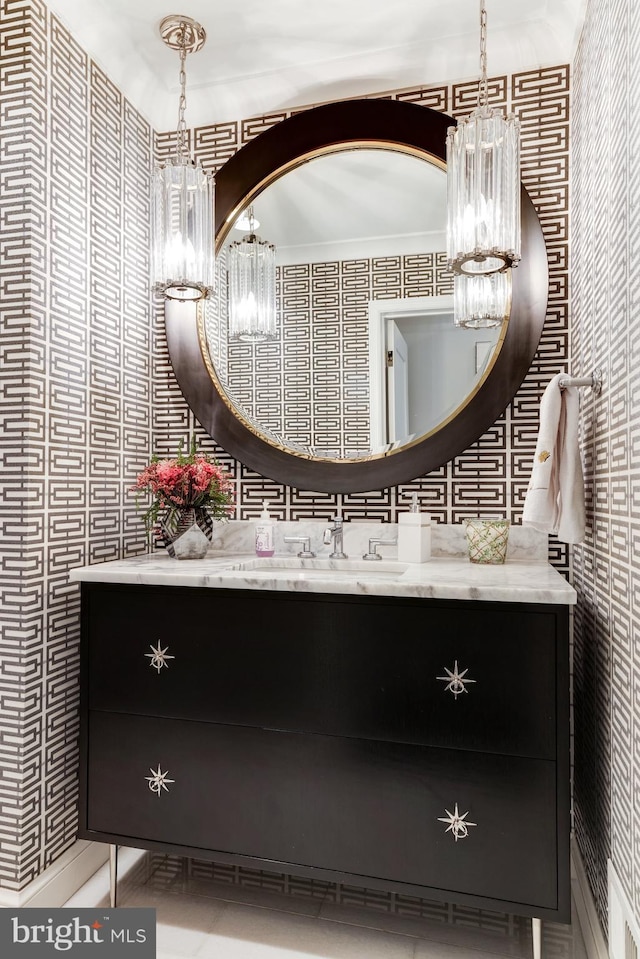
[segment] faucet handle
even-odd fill
[[[310,537],[284,536],[284,543],[297,543],[302,545],[302,549],[297,554],[298,558],[315,558],[316,554],[311,549]]]
[[[397,545],[397,539],[389,540],[385,540],[377,538],[369,538],[369,551],[363,555],[363,560],[381,560],[381,557],[377,550],[379,546],[393,546]]]

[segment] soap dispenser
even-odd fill
[[[428,513],[419,511],[417,496],[414,492],[410,511],[398,514],[398,558],[399,562],[416,563],[423,563],[431,559],[431,518]]]
[[[260,557],[270,557],[274,555],[274,523],[271,517],[268,509],[269,503],[265,500],[263,503],[263,508],[258,522],[256,526],[255,547],[256,555]]]

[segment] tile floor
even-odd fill
[[[374,908],[335,903],[330,895],[305,896],[287,895],[265,889],[194,878],[187,869],[169,871],[158,866],[162,859],[136,850],[120,849],[118,904],[124,907],[145,906],[157,909],[157,959],[358,959],[531,959],[530,921],[522,919],[491,923],[491,914],[465,910],[462,917],[450,916],[448,921],[394,914]],[[543,922],[543,959],[586,959],[586,951],[576,918],[570,926]],[[108,869],[106,865],[65,904],[79,907],[108,906]]]

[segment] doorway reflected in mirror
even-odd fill
[[[369,305],[370,441],[372,452],[379,453],[409,443],[446,423],[477,388],[490,367],[501,337],[501,329],[475,330],[456,327],[453,321],[453,297],[449,295],[372,301]]]

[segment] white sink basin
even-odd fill
[[[231,567],[234,572],[244,573],[251,577],[270,578],[335,580],[344,576],[362,580],[379,579],[390,580],[397,579],[405,573],[408,565],[392,561],[337,560],[323,559],[303,559],[295,557],[273,557],[248,560]]]

